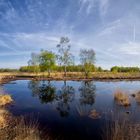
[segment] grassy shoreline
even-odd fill
[[[105,72],[94,72],[89,75],[89,78],[85,78],[84,73],[78,72],[68,72],[66,77],[64,77],[64,73],[62,72],[55,72],[51,73],[50,77],[48,77],[48,73],[47,72],[45,73],[40,73],[34,74],[36,73],[19,72],[6,72],[4,73],[0,73],[0,81],[19,80],[29,79],[30,81],[30,79],[37,80],[73,80],[77,81],[84,80],[140,80],[140,73],[121,73]]]

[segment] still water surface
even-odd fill
[[[139,121],[140,111],[140,107],[136,101],[131,96],[131,106],[126,108],[120,106],[115,103],[113,93],[118,89],[125,91],[129,94],[135,93],[140,90],[140,81],[133,81],[105,82],[91,81],[93,82],[69,81],[66,82],[62,81],[38,81],[22,80],[18,80],[4,85],[5,92],[11,94],[14,100],[14,105],[9,107],[9,109],[13,115],[17,116],[24,115],[29,115],[38,120],[40,126],[44,131],[48,131],[55,137],[66,140],[101,140],[105,129],[105,122],[111,120],[110,113],[114,112],[124,112],[129,111],[130,113],[135,112],[135,120]],[[92,118],[91,113],[94,109],[100,114],[100,118]]]

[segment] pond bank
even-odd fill
[[[10,81],[17,80],[50,80],[50,81],[54,80],[59,81],[63,80],[80,81],[91,81],[95,80],[96,81],[116,81],[127,80],[131,81],[140,80],[140,73],[120,73],[104,72],[95,72],[90,74],[89,78],[85,78],[84,74],[80,72],[68,72],[66,77],[64,77],[64,73],[57,72],[51,73],[51,75],[52,76],[48,77],[48,73],[38,73],[38,74],[22,72],[19,72],[15,73],[0,73],[0,84],[2,84],[6,83]]]
[[[5,75],[1,76],[0,74],[0,84],[4,84],[14,80],[16,80],[16,76],[12,75]]]

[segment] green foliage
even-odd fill
[[[1,67],[0,72],[17,72],[19,70],[17,69],[12,69],[6,68],[2,68]]]
[[[80,50],[80,59],[82,66],[83,66],[86,78],[89,76],[90,72],[94,71],[93,70],[93,68],[95,61],[95,53],[93,49],[85,50],[87,49],[84,49]]]
[[[104,71],[101,67],[97,67],[96,71],[99,72],[103,72]]]
[[[136,67],[121,67],[115,66],[111,68],[110,71],[113,72],[140,72],[140,68]]]
[[[41,71],[44,71],[42,72],[47,71],[48,71],[49,76],[50,76],[50,72],[53,68],[55,65],[55,60],[56,58],[54,53],[47,51],[43,51],[45,50],[41,51],[40,57],[39,61],[40,59],[40,65],[39,63]]]
[[[83,67],[80,65],[71,65],[67,66],[67,72],[83,72]],[[52,70],[59,72],[63,72],[64,70],[64,66],[54,66],[56,67]]]
[[[19,71],[22,72],[35,72],[35,70],[39,72],[40,72],[40,67],[38,66],[24,66],[20,67]]]
[[[112,67],[110,71],[113,72],[127,72],[125,73],[130,72],[140,72],[140,68],[136,67],[121,67],[115,66],[113,67]],[[71,66],[67,66],[67,72],[85,72],[83,66],[84,65],[69,65]],[[34,68],[35,69],[34,67],[38,68],[38,70],[40,70],[40,72],[44,72],[39,69],[41,68],[38,66],[23,66],[21,67],[20,67],[19,71],[24,72],[34,72]],[[93,65],[89,66],[91,67],[91,71],[89,72],[109,72],[108,70],[104,70],[100,67],[96,67]],[[61,66],[55,65],[51,70],[55,72],[63,72],[64,68],[64,66]],[[0,72],[9,72],[16,71],[18,70],[10,69],[0,69]]]
[[[58,52],[57,59],[59,64],[65,67],[64,68],[65,75],[66,77],[67,67],[68,66],[70,65],[73,64],[73,57],[71,53],[70,54],[71,45],[70,47],[70,42],[69,38],[65,37],[61,37],[60,42],[57,46]]]
[[[39,54],[33,53],[31,54],[31,58],[28,62],[28,66],[29,66],[27,69],[29,68],[31,71],[32,72],[36,73],[36,75],[39,71],[40,73],[39,60]],[[23,69],[24,69],[24,68],[23,67]]]
[[[71,66],[67,66],[67,72],[84,72],[84,69],[82,65],[69,65]],[[23,66],[21,67],[20,67],[19,71],[24,72],[34,72],[35,67],[34,69],[35,66],[24,66]],[[64,66],[60,66],[56,65],[53,67],[52,67],[51,71],[58,72],[63,72],[64,70]],[[98,71],[101,69],[97,70],[99,69],[97,68],[93,65],[91,65],[92,69],[91,68],[91,72],[96,72],[94,71],[99,72],[97,71],[101,72],[102,71]],[[39,70],[41,71],[39,72],[44,72],[44,70],[39,67],[41,66],[36,66],[38,69]]]

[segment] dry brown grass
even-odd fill
[[[2,94],[4,95],[2,95],[1,93],[0,98],[0,106],[3,106],[11,103],[12,101],[13,103],[13,100],[11,96],[7,94],[7,95]]]
[[[1,129],[7,126],[8,124],[8,122],[10,118],[10,113],[4,108],[2,107],[4,106],[11,103],[13,101],[10,95],[6,95],[2,94],[0,96],[0,129]]]
[[[103,140],[139,140],[140,138],[140,124],[132,123],[133,122],[123,120],[122,122],[122,120],[120,121],[116,120],[116,121],[109,123],[108,121],[107,126],[105,130],[105,135],[103,135]]]
[[[13,132],[15,136],[13,139],[14,140],[41,140],[40,137],[40,131],[38,129],[38,123],[36,122],[30,123],[32,122],[28,122],[28,125],[24,117],[20,117],[20,118],[15,120],[15,127],[13,128]]]
[[[127,94],[124,92],[120,90],[116,90],[114,94],[114,95],[115,102],[116,100],[118,104],[124,106],[130,106],[131,105],[130,100],[128,94]]]
[[[0,140],[43,140],[40,137],[40,132],[38,128],[38,123],[35,122],[35,121],[31,123],[31,121],[26,122],[26,119],[23,117],[16,118],[12,116],[12,114],[3,107],[13,101],[10,95],[3,95],[1,93],[0,98]],[[48,140],[48,137],[47,139],[44,140]]]
[[[29,121],[27,122],[25,118],[23,117],[16,118],[11,115],[7,110],[1,108],[0,111],[0,140],[42,140],[40,137],[40,132],[38,128],[38,123],[34,121],[35,122]],[[47,138],[47,139],[43,139],[46,140],[50,140],[48,139],[50,137],[47,137]]]
[[[140,79],[140,73],[133,72],[129,73],[129,72],[124,73],[122,72],[118,73],[108,72],[92,72],[89,77],[89,78],[100,79],[111,79],[109,80],[114,79]],[[9,77],[13,76],[24,77],[30,78],[31,76],[40,78],[41,77],[48,77],[48,73],[46,72],[40,72],[37,74],[29,72],[6,72],[4,73],[0,73],[0,80],[3,77]],[[76,79],[84,79],[84,73],[80,72],[67,72],[67,78]],[[52,72],[50,77],[56,79],[63,79],[64,77],[64,72]]]
[[[0,140],[41,140],[40,136],[40,132],[38,128],[38,124],[34,122],[35,123],[31,123],[30,121],[27,123],[24,117],[14,118],[14,117],[10,120],[12,121],[8,123],[10,124],[4,127],[5,128],[0,129]]]
[[[111,111],[106,117],[105,122],[105,128],[104,126],[102,138],[104,140],[140,140],[140,121],[136,121],[135,118],[135,114],[136,116],[135,112],[131,112],[131,114],[127,115],[123,112],[119,110],[115,110]],[[109,120],[108,118],[109,116]]]
[[[10,113],[6,110],[3,108],[1,108],[0,111],[0,129],[6,127],[8,125],[8,121],[10,117]]]

